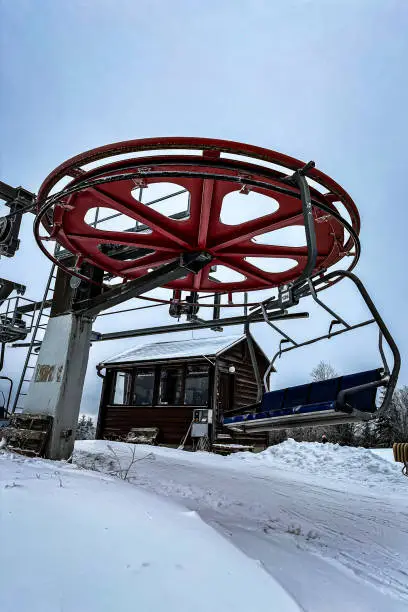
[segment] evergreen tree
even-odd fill
[[[76,432],[76,439],[81,440],[94,439],[96,431],[95,430],[95,426],[93,421],[91,417],[82,414],[79,419]]]
[[[394,393],[388,409],[385,414],[380,416],[376,422],[376,433],[377,443],[382,446],[390,447],[395,442],[404,442],[408,441],[408,386],[405,386],[400,389],[397,389]]]

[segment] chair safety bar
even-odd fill
[[[373,318],[354,325],[349,325],[345,322],[335,313],[336,320],[340,321],[345,324],[345,327],[336,331],[332,331],[332,324],[328,333],[311,339],[301,343],[293,344],[285,348],[280,347],[272,359],[264,375],[264,385],[267,390],[270,373],[273,371],[274,364],[279,357],[285,353],[309,345],[324,339],[330,339],[341,334],[351,331],[370,324],[376,323],[379,329],[379,351],[383,363],[384,373],[383,381],[386,391],[382,399],[382,403],[377,412],[378,417],[386,411],[390,403],[396,384],[401,364],[401,359],[399,351],[394,340],[360,279],[354,274],[345,270],[340,270],[322,275],[315,282],[313,292],[310,293],[315,300],[316,296],[316,287],[321,283],[330,283],[340,276],[347,278],[354,283],[370,312]],[[383,348],[383,338],[385,339],[393,355],[393,366],[391,372],[386,360]],[[318,299],[319,306],[323,303]],[[339,401],[342,402],[342,395]],[[299,291],[303,291],[302,287]]]

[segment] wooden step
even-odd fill
[[[52,426],[52,417],[48,415],[38,414],[13,414],[10,420],[9,426],[2,428],[2,435],[6,440],[7,448],[15,452],[29,456],[43,456],[46,445]]]

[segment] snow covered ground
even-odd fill
[[[376,453],[329,444],[299,443],[290,440],[258,454],[242,453],[226,457],[161,448],[95,441],[78,441],[73,465],[25,458],[0,451],[0,612],[180,612],[208,610],[208,596],[213,598],[212,610],[230,612],[270,610],[277,612],[408,612],[408,480],[402,476],[399,465],[390,462],[389,452]],[[116,477],[128,470],[128,483]]]
[[[285,591],[261,565],[244,554],[199,518],[197,513],[114,478],[80,469],[61,463],[26,459],[15,455],[0,452],[0,612],[206,612],[210,609],[235,612],[272,609],[281,612],[299,612],[299,608]],[[214,607],[209,606],[208,597],[214,598]]]
[[[250,558],[258,561],[271,577],[278,581],[303,610],[314,612],[334,612],[348,610],[355,612],[408,612],[408,480],[401,475],[400,466],[368,450],[348,448],[330,444],[298,443],[290,440],[256,455],[244,453],[223,457],[202,453],[192,453],[157,447],[137,446],[99,441],[81,441],[76,444],[75,462],[83,466],[107,472],[118,472],[117,454],[122,470],[128,467],[133,449],[137,459],[129,471],[129,477],[138,492],[144,489],[183,504],[186,508],[196,511],[200,517]],[[255,593],[258,588],[247,575],[244,581],[248,592]],[[269,608],[278,612],[282,609],[271,594]],[[253,602],[248,610],[258,610]],[[218,556],[218,550],[214,549],[214,562]]]

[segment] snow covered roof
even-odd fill
[[[241,341],[245,339],[245,336],[237,335],[229,335],[206,338],[200,338],[177,341],[159,342],[146,344],[134,347],[109,359],[105,360],[100,366],[104,366],[105,364],[128,363],[180,358],[206,356],[216,356]]]

